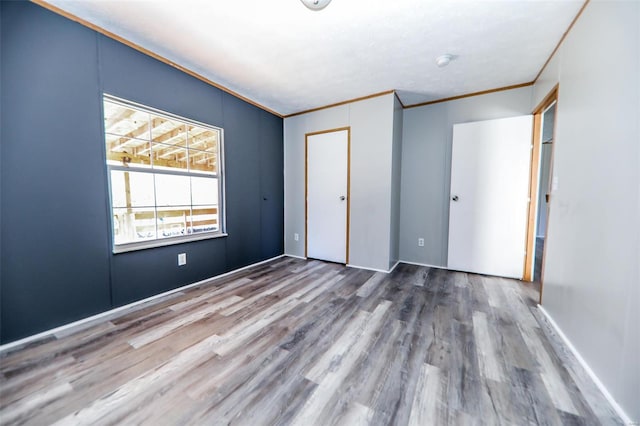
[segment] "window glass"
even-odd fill
[[[189,222],[191,214],[191,209],[189,205],[184,206],[158,207],[157,211],[158,223],[158,238],[164,238],[187,235],[187,230],[190,226]]]
[[[115,244],[121,244],[152,240],[156,239],[156,229],[155,208],[113,208],[113,224],[114,240]]]
[[[218,230],[218,211],[216,205],[210,205],[208,206],[202,206],[194,207],[192,211],[191,223],[192,229],[192,233],[198,233]]]
[[[189,150],[189,167],[191,171],[195,171],[210,174],[217,174],[217,158],[215,153],[195,150]]]
[[[155,175],[156,197],[156,206],[168,206],[189,205],[191,204],[190,181],[190,176],[175,175],[157,174]]]
[[[156,116],[152,116],[151,119],[152,128],[151,132],[152,142],[161,143],[166,145],[170,145],[186,147],[187,143],[187,133],[186,125],[180,122]]]
[[[117,104],[111,103],[105,103],[105,133],[128,137],[129,138],[135,138],[139,137],[148,139],[149,125],[149,114],[145,112]]]
[[[150,148],[149,142],[145,140],[128,138],[121,136],[106,134],[106,149],[107,163],[111,165],[119,165],[124,166],[135,165],[148,168],[151,167]]]
[[[153,168],[164,170],[176,169],[186,171],[188,170],[188,149],[177,146],[161,144],[153,144],[152,146]]]
[[[111,170],[111,181],[112,207],[155,207],[154,184],[153,174],[115,170]]]
[[[218,195],[218,182],[216,178],[195,177],[191,176],[191,185],[192,205],[214,205],[217,203]]]

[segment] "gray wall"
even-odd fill
[[[394,97],[393,118],[392,164],[391,183],[391,215],[390,219],[391,223],[389,268],[391,268],[399,261],[400,229],[401,182],[402,160],[402,144],[403,122],[403,108],[397,97]]]
[[[349,265],[387,271],[390,257],[392,162],[393,119],[394,95],[389,94],[365,100],[292,117],[284,119],[285,171],[285,253],[297,256],[304,256],[305,226],[304,175],[305,153],[305,133],[351,126],[350,238]],[[294,240],[294,233],[299,233],[299,241]]]
[[[305,204],[304,196],[305,192],[305,134],[310,132],[345,127],[349,126],[349,104],[321,110],[314,113],[306,114],[284,119],[284,177],[285,209],[284,213],[285,223],[285,253],[301,257],[305,256],[305,218],[304,214]],[[294,234],[298,234],[299,239],[295,242]]]
[[[29,2],[1,2],[1,131],[1,229],[0,254],[1,342],[7,342],[274,256],[283,253],[283,177],[282,120],[162,63]],[[111,251],[111,232],[101,104],[103,92],[225,128],[227,237],[113,255]],[[178,268],[176,259],[179,252],[187,252],[188,265]]]
[[[452,124],[531,114],[531,86],[517,89],[408,109],[404,110],[402,153],[402,170],[400,222],[400,259],[404,261],[437,266],[447,266],[450,173],[451,169]],[[425,247],[418,247],[418,238],[425,238]]]
[[[389,252],[390,242],[392,166],[393,110],[394,94],[390,94],[350,104],[350,124],[352,128],[351,151],[351,172],[350,265],[383,270],[388,270],[390,256]]]
[[[544,278],[543,306],[617,401],[635,422],[640,422],[640,318],[638,306],[640,302],[640,132],[639,127],[640,107],[640,3],[620,1],[603,2],[591,1],[535,86],[534,106],[559,82],[553,173],[558,179],[558,186],[551,198]]]

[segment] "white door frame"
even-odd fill
[[[308,257],[308,204],[307,200],[308,194],[308,140],[310,136],[335,132],[347,131],[347,189],[346,200],[347,204],[346,209],[346,235],[345,260],[345,264],[349,264],[349,246],[350,224],[350,174],[351,152],[351,130],[350,125],[346,127],[342,127],[307,133],[305,135],[305,257]]]

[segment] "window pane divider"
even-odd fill
[[[108,165],[109,170],[121,171],[128,172],[137,172],[153,174],[163,174],[168,175],[189,176],[197,177],[214,178],[219,178],[218,174],[205,173],[199,172],[194,172],[178,170],[172,171],[174,170],[154,169],[150,168],[118,166],[114,165]]]

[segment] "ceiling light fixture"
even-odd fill
[[[305,6],[311,10],[316,11],[323,9],[332,1],[330,0],[301,0],[301,1]]]
[[[455,58],[453,55],[449,54],[444,54],[438,57],[437,57],[435,61],[437,66],[441,68],[446,66]]]

